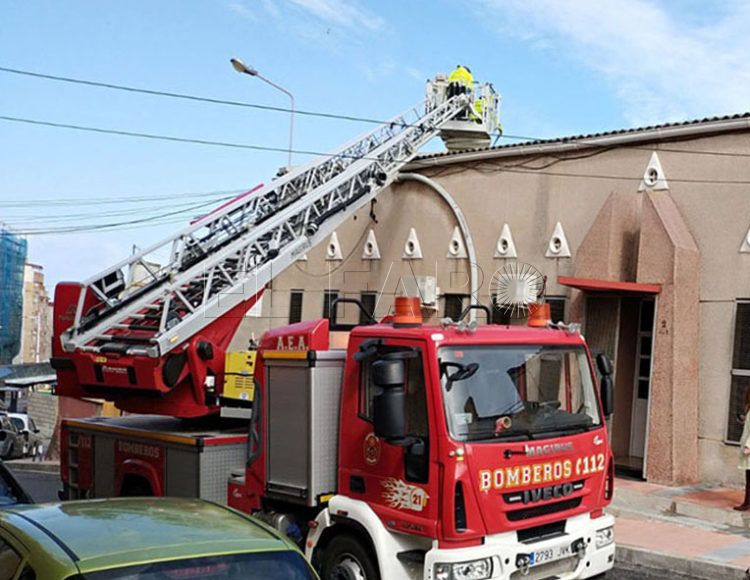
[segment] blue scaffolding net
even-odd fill
[[[0,227],[0,364],[9,364],[13,358],[20,350],[23,313],[23,288],[24,266],[27,254],[27,241],[9,231]]]

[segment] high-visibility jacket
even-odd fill
[[[470,117],[480,123],[482,118],[483,113],[484,103],[483,99],[475,99],[473,106],[475,112],[470,113]]]
[[[469,89],[473,89],[473,83],[474,81],[473,76],[464,66],[459,66],[449,75],[448,79],[449,83],[457,83],[462,85]]]

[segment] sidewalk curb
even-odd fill
[[[44,472],[45,473],[60,473],[60,466],[59,462],[23,462],[7,461],[3,464],[12,471]]]
[[[723,580],[747,580],[746,569],[739,567],[706,560],[691,560],[645,549],[626,546],[619,544],[616,548],[616,562],[661,571],[667,571],[706,580],[715,580],[719,577]]]

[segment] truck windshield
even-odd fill
[[[266,580],[313,580],[313,575],[301,555],[290,550],[215,556],[137,565],[97,572],[88,572],[81,576],[75,576],[74,580],[165,580],[169,579],[222,580],[244,580],[250,578],[262,578]]]
[[[598,403],[585,350],[581,347],[538,345],[469,345],[463,346],[447,346],[439,349],[440,373],[449,432],[454,439],[461,441],[474,441],[500,438],[533,439],[557,436],[562,433],[580,432],[601,425]]]

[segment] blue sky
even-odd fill
[[[507,134],[543,137],[583,133],[750,110],[750,34],[750,3],[737,1],[718,2],[638,0],[378,0],[249,0],[11,1],[0,2],[0,66],[106,82],[286,107],[287,98],[257,80],[234,72],[228,58],[238,56],[295,94],[298,108],[387,119],[422,99],[425,78],[463,63],[470,65],[478,79],[492,81],[503,96],[502,121]],[[243,189],[268,180],[285,161],[285,154],[159,142],[0,122],[0,219],[18,229],[115,221],[163,213],[206,198],[183,197],[179,194]],[[0,73],[0,115],[135,131],[281,147],[287,147],[287,114],[194,103],[64,84]],[[181,226],[170,224],[103,233],[29,236],[30,259],[45,266],[50,287],[61,279],[81,280],[127,255],[133,244],[145,246]],[[371,127],[363,124],[297,117],[294,144],[297,149],[330,150]]]

